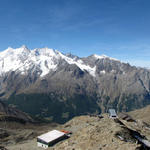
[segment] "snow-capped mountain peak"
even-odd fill
[[[93,58],[100,59],[106,59],[106,58],[111,60],[118,61],[120,61],[116,59],[105,55],[103,54],[104,55],[99,55],[95,54],[91,56],[95,57]]]
[[[43,48],[37,49],[39,48],[32,50],[35,51],[37,54],[37,51],[39,55],[43,55],[53,57],[51,56],[56,56],[56,51],[52,49],[50,49],[46,47],[47,48]]]
[[[97,59],[101,59],[108,58],[108,56],[104,55],[100,55],[94,54],[93,57],[95,57]]]
[[[28,49],[26,45],[22,45],[21,48],[26,49]]]
[[[5,73],[11,71],[18,71],[22,74],[24,74],[28,72],[30,70],[35,71],[36,69],[39,73],[40,71],[40,75],[43,76],[49,73],[50,70],[52,70],[56,69],[57,65],[57,63],[56,58],[57,60],[60,58],[59,54],[55,50],[47,48],[42,48],[38,49],[30,50],[24,45],[19,48],[14,49],[9,47],[9,48],[1,52],[0,53],[0,74]]]
[[[14,49],[10,47],[9,47],[5,50],[1,52],[0,53],[0,57],[9,57],[11,55],[17,55],[21,54],[19,55],[24,54],[29,54],[30,52],[30,51],[27,47],[23,45],[22,47],[15,49]]]
[[[26,73],[30,70],[31,71],[35,71],[39,73],[41,77],[45,76],[47,74],[51,71],[57,70],[57,67],[60,62],[60,60],[64,60],[65,61],[69,64],[74,64],[84,71],[85,70],[94,77],[96,74],[96,66],[92,64],[92,68],[87,62],[85,64],[84,60],[76,56],[66,55],[56,50],[48,48],[37,48],[33,50],[29,50],[27,47],[27,46],[24,45],[19,48],[14,49],[10,47],[4,51],[2,52],[0,52],[0,74],[5,73],[11,71],[16,71],[22,73],[20,74],[24,74]],[[104,55],[100,56],[95,54],[92,56],[96,59],[106,59],[104,58],[114,59]]]

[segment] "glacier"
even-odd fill
[[[74,64],[84,71],[86,70],[88,73],[94,77],[96,76],[96,66],[91,66],[86,63],[80,58],[76,59],[72,57],[69,57],[69,56],[62,53],[57,50],[52,49],[45,47],[47,48],[37,48],[32,50],[28,49],[24,44],[22,47],[14,49],[10,47],[9,47],[5,50],[1,52],[0,53],[0,75],[2,75],[4,73],[11,71],[16,71],[21,73],[22,74],[26,74],[29,69],[34,69],[38,68],[41,78],[48,74],[51,70],[53,71],[57,70],[57,66],[58,66],[60,60],[64,60],[65,61],[69,64]],[[101,56],[94,54],[95,59],[103,59],[108,58],[110,57],[108,57],[104,55]],[[111,59],[113,59],[113,58],[109,58]]]

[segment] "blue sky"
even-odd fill
[[[150,0],[0,0],[0,50],[3,50],[10,46],[14,48],[20,47],[22,45],[26,45],[30,49],[43,47],[47,47],[59,50],[64,53],[70,52],[81,57],[87,56],[95,53],[100,55],[103,54],[116,58],[122,61],[129,62],[130,64],[145,67],[150,67]]]

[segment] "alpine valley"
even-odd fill
[[[140,68],[123,63],[118,60],[108,57],[104,55],[100,56],[94,54],[90,56],[82,58],[69,54],[63,54],[59,51],[47,48],[38,48],[30,51],[25,45],[16,49],[9,48],[1,52],[0,53],[0,98],[2,102],[12,107],[12,106],[30,115],[35,119],[45,121],[52,121],[60,123],[65,122],[75,116],[81,115],[81,114],[106,112],[110,108],[115,108],[118,112],[129,111],[146,106],[146,105],[150,104],[150,70],[144,68]]]

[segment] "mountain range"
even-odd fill
[[[114,108],[118,111],[129,111],[146,106],[146,105],[150,104],[150,70],[133,66],[127,63],[124,63],[118,60],[104,55],[100,56],[95,54],[87,57],[82,58],[69,54],[64,54],[56,50],[45,48],[38,48],[30,51],[25,45],[17,49],[9,48],[1,52],[0,53],[0,98],[2,101],[27,113],[36,119],[59,122],[64,122],[73,117],[78,115],[90,113],[96,113],[107,112],[109,108]]]

